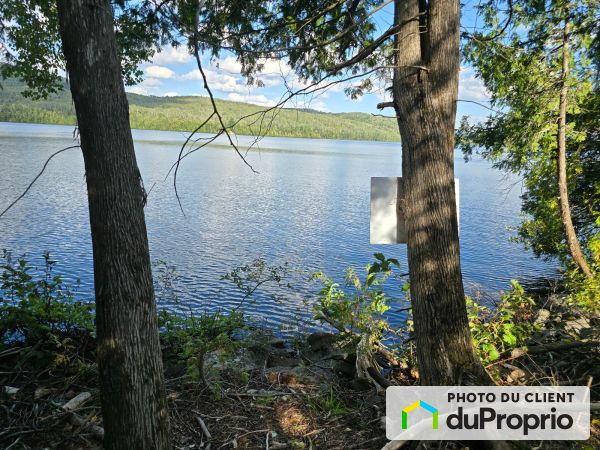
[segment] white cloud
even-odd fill
[[[129,86],[125,88],[126,92],[132,93],[140,95],[147,95],[149,94],[148,89],[145,88],[140,85],[136,85],[138,86]]]
[[[162,66],[150,66],[145,69],[146,74],[151,77],[166,79],[171,79],[177,77],[174,71],[166,67]]]
[[[300,109],[311,109],[323,112],[328,112],[329,110],[325,101],[323,100],[328,97],[325,95],[320,95],[316,96],[297,97],[288,102],[283,106],[287,108]]]
[[[160,80],[159,80],[155,78],[146,78],[141,84],[146,87],[157,87],[163,84],[162,83]]]
[[[192,57],[185,46],[180,46],[176,48],[171,46],[167,47],[163,47],[160,52],[155,53],[152,60],[153,64],[159,65],[172,64],[184,64],[190,61]]]
[[[308,108],[316,110],[322,112],[327,112],[329,111],[327,107],[326,103],[323,99],[319,98],[306,103],[305,108]]]
[[[224,59],[220,59],[212,61],[214,67],[225,71],[234,74],[239,74],[242,69],[241,63],[237,61],[235,57],[229,56]]]
[[[280,59],[267,58],[259,60],[259,64],[262,65],[262,70],[255,73],[255,79],[260,81],[263,87],[273,87],[281,85],[284,78],[293,81],[297,79],[290,66],[284,60]],[[229,56],[222,59],[211,60],[211,66],[215,71],[219,72],[223,71],[233,75],[237,75],[241,73],[242,69],[242,65],[235,57]]]
[[[130,87],[126,87],[126,91],[129,92],[141,95],[155,95],[162,83],[161,81],[155,78],[145,78],[140,84]]]
[[[459,92],[458,96],[460,100],[483,101],[488,101],[490,98],[490,94],[485,87],[482,80],[476,77],[472,68],[461,68],[459,82]]]
[[[284,61],[280,59],[263,59],[258,62],[263,66],[260,74],[267,77],[270,76],[289,76],[292,72],[292,68]]]
[[[282,82],[282,80],[277,78],[257,78],[257,79],[261,84],[262,82],[262,87],[272,87],[280,85]]]
[[[209,87],[213,90],[225,92],[246,93],[250,90],[247,84],[240,78],[225,74],[220,74],[215,71],[205,69],[205,73]],[[202,76],[198,70],[193,70],[180,77],[185,80],[202,80]]]
[[[293,89],[299,89],[311,84],[306,82],[302,82],[292,70],[290,66],[284,60],[278,59],[262,59],[260,62],[263,66],[262,70],[254,74],[254,78],[261,86],[249,86],[246,82],[245,78],[241,75],[242,65],[234,56],[228,56],[222,59],[214,59],[210,61],[209,65],[204,69],[211,89],[218,90],[223,92],[248,93],[254,88],[270,88],[281,86],[285,79],[288,85]],[[202,80],[200,72],[195,68],[179,77],[184,80]],[[333,86],[331,90],[336,91],[342,90],[342,86]]]
[[[262,70],[255,75],[267,78],[286,76],[290,75],[292,71],[291,67],[285,61],[280,59],[267,58],[265,59],[260,59],[259,64],[263,66]],[[242,67],[241,63],[234,57],[228,55],[228,57],[211,61],[211,65],[216,69],[219,69],[229,73],[237,75],[241,73]]]
[[[182,79],[185,80],[201,80],[202,78],[200,72],[197,70],[193,70],[189,72],[188,72],[181,76]]]
[[[241,95],[237,93],[230,93],[227,98],[231,101],[238,102],[250,103],[262,106],[275,106],[275,101],[269,99],[264,95]]]
[[[161,95],[164,97],[175,97],[179,95],[177,92],[167,92]]]

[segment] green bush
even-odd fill
[[[3,251],[0,283],[0,347],[19,346],[29,348],[29,355],[46,360],[55,365],[67,364],[78,357],[82,346],[93,346],[94,334],[94,313],[93,304],[76,300],[70,287],[64,283],[61,277],[53,273],[56,263],[47,252],[43,254],[44,268],[36,271],[23,257],[14,259],[9,251]]]
[[[223,350],[225,354],[229,354],[239,346],[241,341],[235,338],[245,327],[244,317],[242,313],[234,310],[227,314],[220,313],[195,315],[190,313],[186,318],[163,309],[158,313],[163,345],[185,362],[187,373],[193,381],[204,381],[203,365],[205,356],[209,353],[218,350]]]
[[[398,266],[398,261],[394,259],[387,259],[381,254],[375,254],[376,262],[366,267],[366,277],[363,283],[352,268],[347,270],[345,287],[341,287],[321,272],[314,273],[313,278],[322,282],[323,288],[319,291],[314,309],[316,320],[332,325],[343,335],[351,337],[360,334],[367,333],[373,335],[377,341],[382,339],[386,332],[390,332],[397,338],[402,338],[399,350],[404,353],[398,358],[412,366],[417,363],[414,357],[413,324],[410,316],[406,319],[404,327],[398,330],[391,329],[384,314],[390,309],[389,300],[383,291],[383,284],[391,274],[393,266]],[[535,302],[517,281],[512,280],[510,291],[502,295],[499,303],[493,308],[478,304],[471,297],[466,297],[468,317],[474,344],[483,362],[487,364],[498,359],[501,353],[517,346],[524,344],[537,329],[533,319]],[[408,291],[408,283],[404,283],[403,290]]]
[[[567,273],[567,286],[569,291],[568,302],[582,308],[589,313],[596,314],[600,312],[600,235],[597,235],[588,242],[588,247],[591,256],[590,261],[590,268],[593,274],[592,278],[587,278],[581,274],[578,270],[573,270]],[[600,217],[597,221],[600,228]]]
[[[54,274],[56,261],[52,260],[48,252],[43,253],[44,265],[42,269],[33,268],[24,257],[14,259],[9,251],[3,251],[0,283],[0,349],[11,347],[21,347],[20,361],[27,361],[37,367],[73,367],[77,370],[89,366],[95,355],[95,330],[93,302],[84,302],[74,299],[76,290],[67,285],[59,275]],[[194,315],[190,310],[187,316],[181,316],[162,309],[158,314],[163,344],[185,362],[189,374],[194,379],[203,379],[202,364],[205,355],[215,350],[232,351],[238,344],[238,340],[232,339],[233,335],[242,331],[245,327],[243,314],[239,312]],[[157,287],[157,297],[178,303],[175,287],[178,277],[174,267],[161,263],[158,268]]]
[[[329,323],[344,335],[364,334],[374,334],[377,338],[381,338],[384,330],[389,330],[388,322],[384,319],[384,315],[390,308],[388,304],[389,300],[383,290],[383,284],[391,276],[393,266],[400,267],[397,259],[386,259],[383,254],[377,252],[375,262],[366,266],[366,277],[362,282],[353,267],[347,269],[344,289],[321,272],[316,272],[311,275],[311,279],[320,281],[324,287],[317,293],[317,302],[314,308],[314,319],[322,323]]]
[[[503,295],[498,305],[493,309],[479,304],[467,296],[467,308],[469,323],[474,344],[485,365],[498,359],[501,353],[517,346],[524,344],[537,328],[533,321],[534,309],[534,300],[526,294],[523,288],[516,280],[511,280],[511,291]]]

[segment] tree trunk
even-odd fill
[[[568,8],[565,14],[565,23],[563,31],[562,61],[561,84],[559,102],[559,113],[557,143],[557,171],[561,217],[565,232],[566,239],[570,254],[574,262],[580,271],[587,277],[592,277],[592,273],[585,259],[573,225],[568,195],[567,167],[566,152],[566,119],[567,97],[568,91],[567,80],[569,72],[569,27]]]
[[[395,23],[419,16],[402,30],[395,38],[394,102],[402,141],[402,174],[405,185],[405,200],[404,209],[406,216],[409,272],[417,354],[422,385],[490,384],[491,380],[473,348],[467,317],[460,263],[460,255],[454,180],[454,132],[459,69],[459,0],[433,0],[426,2],[415,0],[395,0]]]
[[[169,449],[168,414],[163,381],[163,373],[150,261],[144,214],[145,194],[136,161],[129,121],[128,102],[125,94],[116,42],[111,5],[108,0],[58,0],[58,7],[61,36],[77,118],[86,173],[93,252],[96,303],[97,349],[105,433],[104,446],[108,449]]]

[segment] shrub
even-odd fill
[[[159,313],[159,325],[161,329],[161,338],[164,345],[166,347],[185,363],[187,375],[194,381],[205,381],[203,369],[205,356],[209,353],[221,349],[225,354],[229,354],[241,344],[240,340],[235,338],[245,327],[243,313],[233,310],[228,315],[218,312],[213,314],[205,313],[198,315],[190,313],[186,318],[163,309]]]
[[[54,365],[62,365],[78,358],[83,347],[93,347],[94,329],[94,312],[92,303],[76,300],[72,289],[64,283],[61,277],[53,273],[56,261],[52,260],[48,252],[43,253],[44,265],[43,270],[35,270],[23,257],[14,259],[9,251],[3,251],[0,283],[0,346],[22,346],[30,349],[28,355],[52,361]]]
[[[524,344],[537,328],[533,320],[533,314],[534,300],[526,294],[523,288],[516,280],[511,280],[511,291],[503,295],[498,305],[493,309],[479,304],[467,296],[467,310],[474,345],[485,365],[498,359],[501,353],[517,346]]]
[[[362,282],[353,267],[347,269],[344,289],[321,272],[316,272],[311,275],[311,279],[320,281],[324,287],[317,293],[317,302],[314,308],[314,318],[320,322],[330,324],[344,335],[365,334],[372,334],[380,339],[384,330],[388,330],[389,326],[383,315],[390,309],[389,300],[383,290],[383,284],[391,275],[393,266],[400,267],[397,259],[386,259],[383,254],[377,252],[375,262],[366,266],[366,277]]]
[[[596,314],[600,312],[600,235],[597,235],[588,242],[588,247],[591,257],[589,261],[593,276],[589,278],[585,277],[577,270],[573,270],[567,273],[567,286],[569,291],[568,302],[582,308],[587,312]],[[598,219],[598,225],[600,228],[600,219]]]

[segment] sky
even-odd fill
[[[262,81],[262,87],[248,85],[244,77],[240,75],[241,66],[234,56],[224,52],[218,59],[211,59],[209,55],[202,55],[202,63],[206,73],[209,85],[215,97],[232,101],[252,103],[262,106],[271,106],[279,102],[286,91],[286,85],[294,89],[305,87],[306,83],[298,78],[284,60],[266,59],[264,71],[256,77]],[[151,61],[140,66],[144,73],[144,79],[139,85],[127,87],[127,91],[144,95],[165,96],[207,96],[196,63],[184,45],[177,48],[165,47],[155,54]],[[374,91],[353,100],[345,94],[344,89],[350,83],[341,83],[310,96],[293,98],[286,106],[291,107],[310,108],[326,112],[360,112],[382,114],[375,106],[380,102],[388,100],[384,85],[378,82]],[[478,121],[487,116],[487,110],[472,102],[488,104],[489,95],[481,81],[476,77],[473,69],[464,65],[460,70],[459,85],[459,99],[468,101],[458,103],[457,121],[464,115],[469,115],[472,121]],[[468,3],[463,6],[461,24],[462,28],[471,30],[477,26],[479,20],[474,9]],[[391,4],[377,14],[376,22],[382,30],[391,24],[392,16]]]

